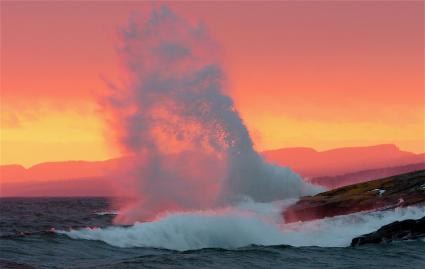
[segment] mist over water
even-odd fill
[[[136,201],[126,206],[117,218],[118,222],[131,222],[149,219],[162,212],[212,208],[236,203],[247,198],[257,202],[268,202],[317,193],[320,189],[304,181],[290,169],[266,163],[253,148],[253,143],[247,129],[235,108],[233,101],[227,93],[226,79],[219,61],[217,46],[210,37],[202,24],[193,24],[185,20],[166,7],[153,10],[148,16],[134,15],[130,18],[128,25],[120,30],[121,41],[118,50],[128,77],[123,86],[111,86],[109,96],[103,102],[117,133],[119,144],[125,154],[132,156],[127,173],[122,175],[121,181],[137,196]]]

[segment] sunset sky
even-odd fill
[[[289,1],[288,2],[204,3],[181,2],[167,4],[177,12],[195,21],[202,20],[220,47],[222,63],[226,71],[231,95],[259,150],[287,147],[312,147],[319,150],[339,147],[394,143],[404,150],[420,153],[425,151],[424,70],[424,1],[375,2]],[[120,66],[115,50],[117,28],[125,23],[133,11],[144,13],[154,5],[144,2],[7,2],[1,1],[1,153],[0,164],[18,163],[27,166],[46,161],[73,160],[100,160],[120,156],[108,140],[108,129],[103,122],[97,98],[105,89],[105,80],[120,81]]]

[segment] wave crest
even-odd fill
[[[218,210],[199,211],[168,214],[152,222],[136,223],[129,227],[112,226],[107,228],[88,228],[80,230],[58,231],[74,239],[98,240],[117,247],[139,247],[160,248],[184,251],[205,248],[217,248],[232,249],[252,245],[262,245],[266,246],[275,245],[336,247],[347,247],[354,237],[374,231],[382,226],[397,220],[421,218],[425,213],[425,207],[413,207],[399,208],[389,211],[358,213],[312,221],[287,224],[282,223],[281,208],[291,204],[287,201],[276,203],[243,203],[237,207]]]

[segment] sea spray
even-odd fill
[[[320,189],[304,181],[290,169],[266,163],[253,148],[253,142],[230,97],[227,93],[226,81],[220,64],[216,45],[208,35],[204,25],[191,23],[183,19],[166,7],[153,10],[146,18],[135,14],[131,17],[128,26],[121,29],[118,51],[128,78],[123,87],[111,86],[109,95],[102,102],[109,115],[120,146],[131,159],[128,171],[119,177],[125,183],[131,182],[130,188],[136,189],[137,200],[121,209],[122,214],[117,218],[118,222],[130,222],[150,219],[160,212],[203,209],[231,204],[248,198],[258,202],[267,202],[317,193]]]

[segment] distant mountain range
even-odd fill
[[[266,151],[261,153],[266,160],[273,163],[289,167],[304,177],[317,184],[332,188],[382,177],[423,169],[425,162],[425,154],[416,154],[400,150],[394,145],[376,145],[378,146],[342,148],[324,151],[319,151],[309,148],[288,148]],[[115,167],[119,167],[126,163],[125,158],[94,162],[82,161],[50,162],[38,164],[26,169],[20,165],[6,165],[0,166],[0,196],[92,196],[113,195],[113,189],[110,183],[113,179],[110,176]]]
[[[329,189],[333,189],[348,185],[359,183],[371,180],[383,178],[415,171],[421,170],[425,170],[425,162],[421,162],[423,163],[419,163],[401,166],[376,169],[367,170],[350,173],[342,175],[325,177],[318,177],[310,179],[309,181],[315,184],[319,185],[324,186]]]
[[[324,151],[319,151],[309,148],[288,148],[266,151],[262,152],[263,157],[270,162],[285,166],[291,167],[295,171],[304,177],[309,177],[309,178],[340,175],[359,171],[382,168],[399,166],[425,162],[425,154],[416,154],[406,151],[402,151],[394,145],[390,144],[384,144],[375,146],[361,147],[354,147],[340,148]]]
[[[100,161],[72,161],[50,162],[41,163],[33,166],[27,169],[20,165],[4,165],[0,166],[0,176],[3,182],[25,182],[29,181],[33,182],[52,181],[58,181],[67,179],[90,178],[101,177],[108,176],[108,172],[123,159],[110,159],[112,160]]]

